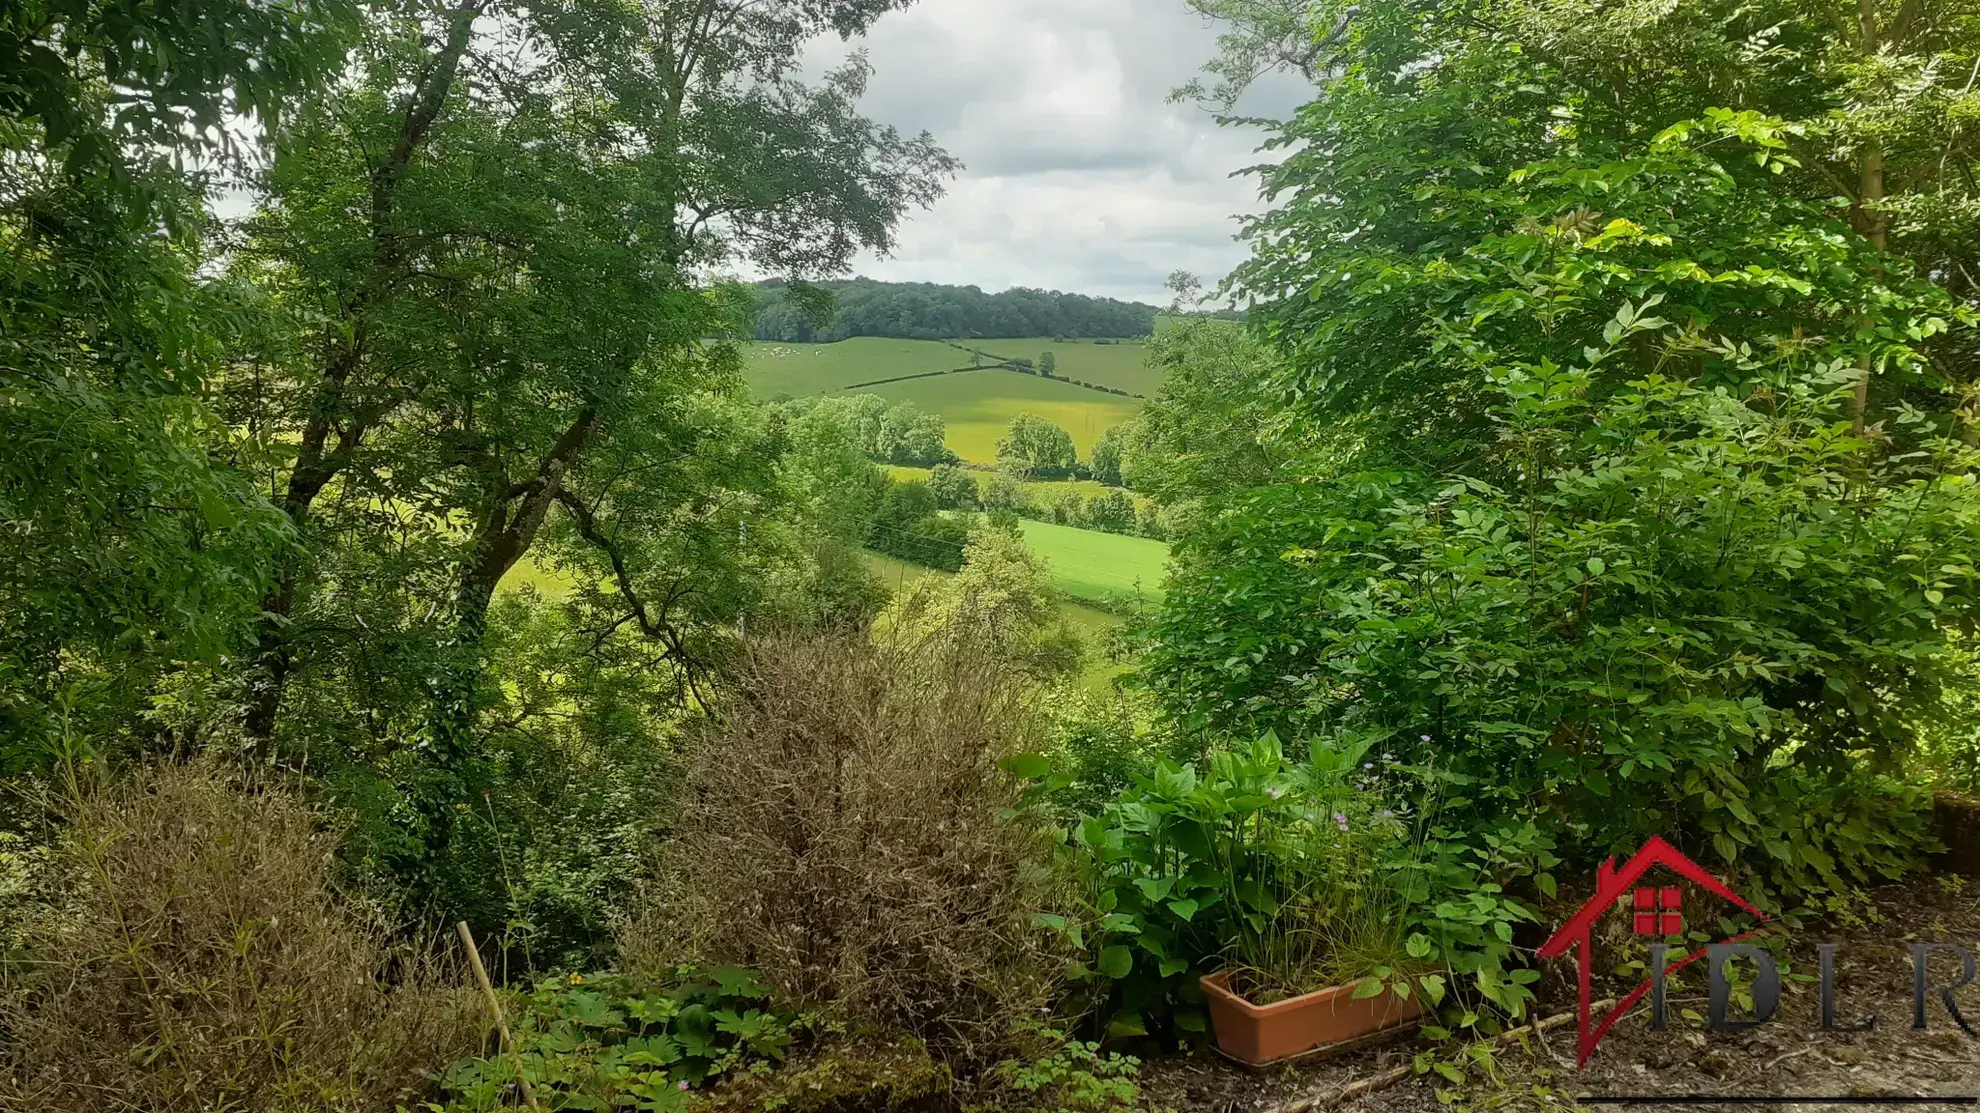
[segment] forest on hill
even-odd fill
[[[1154,331],[1158,307],[1076,294],[1018,288],[988,295],[975,286],[882,282],[858,278],[847,281],[827,281],[796,288],[781,280],[759,283],[760,304],[753,334],[757,340],[792,342],[832,342],[854,337],[882,337],[929,340],[973,338],[990,339],[1041,337],[1064,339],[1147,337]],[[816,297],[821,290],[829,299]]]

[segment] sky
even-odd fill
[[[1245,258],[1236,216],[1260,210],[1255,177],[1230,175],[1261,160],[1258,130],[1222,127],[1196,104],[1166,104],[1166,95],[1215,53],[1217,30],[1180,0],[919,0],[913,8],[884,16],[862,41],[819,40],[806,54],[806,70],[820,74],[852,49],[864,49],[875,70],[861,107],[867,116],[909,134],[925,130],[966,165],[941,201],[904,222],[891,257],[861,256],[854,272],[876,279],[974,285],[989,291],[1024,286],[1166,304],[1162,283],[1171,270],[1188,269],[1214,283]],[[1237,110],[1259,116],[1282,118],[1310,95],[1294,77],[1273,77],[1256,86]]]

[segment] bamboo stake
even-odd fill
[[[468,923],[463,921],[456,925],[483,996],[495,1020],[502,1043],[509,1052],[524,1099],[531,1110],[541,1113],[541,1108],[537,1101],[527,1078],[522,1059],[507,1025],[505,1012],[493,989]]]
[[[1354,1083],[1332,1093],[1310,1093],[1270,1108],[1265,1113],[1308,1113],[1313,1110],[1329,1109],[1370,1093],[1381,1091],[1409,1078],[1413,1072],[1413,1065],[1407,1064]],[[1577,1014],[1571,1010],[1501,1034],[1493,1042],[1500,1045],[1508,1044],[1528,1034],[1541,1033],[1568,1023]],[[1591,1011],[1599,1011],[1614,1004],[1613,998],[1591,1005]]]

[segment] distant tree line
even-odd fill
[[[759,284],[760,303],[754,334],[759,341],[832,342],[859,336],[917,339],[1050,337],[1070,339],[1147,337],[1152,334],[1159,309],[1151,305],[1049,291],[1018,288],[987,295],[979,287],[879,282],[865,279],[820,283],[796,294],[780,279]],[[819,313],[820,299],[810,295],[819,290],[831,293],[833,305],[829,316]]]

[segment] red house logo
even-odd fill
[[[1662,938],[1679,934],[1685,929],[1681,890],[1674,886],[1638,886],[1638,882],[1655,867],[1664,868],[1766,922],[1765,916],[1712,875],[1659,837],[1653,837],[1619,870],[1611,857],[1596,869],[1596,893],[1538,950],[1539,958],[1557,958],[1578,946],[1578,1067],[1584,1065],[1617,1020],[1628,1013],[1653,986],[1649,977],[1596,1022],[1591,1015],[1592,933],[1597,922],[1608,912],[1620,910],[1626,896],[1632,934]],[[1665,972],[1678,970],[1707,955],[1707,949],[1700,949],[1668,965]],[[1724,942],[1736,943],[1759,933],[1756,928]]]

